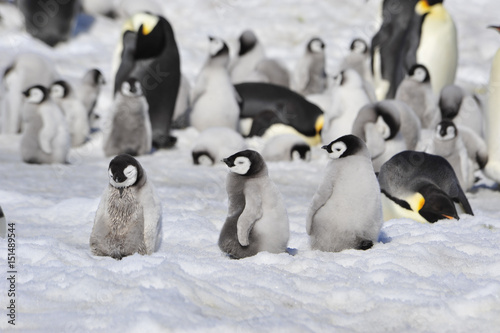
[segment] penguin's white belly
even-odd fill
[[[486,138],[488,149],[489,159],[485,169],[487,176],[500,184],[500,49],[496,54],[493,60],[489,85],[489,95],[488,106],[486,114]]]
[[[198,99],[194,105],[191,115],[191,124],[201,131],[207,128],[219,126],[226,127],[237,130],[238,126],[240,109],[236,100],[234,87],[229,81],[227,75],[216,75],[215,74],[208,80],[206,90]]]
[[[289,225],[287,213],[281,195],[274,184],[269,183],[262,187],[262,200],[263,214],[261,219],[256,222],[252,230],[258,239],[259,245],[259,251],[266,251],[274,253],[280,253],[285,251],[289,237]]]
[[[442,88],[447,85],[454,83],[458,59],[457,58],[457,38],[455,25],[449,14],[443,12],[439,14],[427,15],[422,26],[422,30],[420,42],[416,56],[417,62],[426,66],[430,73],[433,90],[436,95],[439,95]]]

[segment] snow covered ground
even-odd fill
[[[163,238],[160,250],[151,256],[132,255],[120,261],[90,255],[88,242],[100,196],[107,183],[107,167],[110,159],[104,157],[99,134],[83,147],[71,150],[70,165],[30,165],[22,163],[18,154],[19,136],[0,136],[0,202],[8,221],[16,223],[16,328],[25,331],[66,332],[110,331],[125,332],[181,331],[214,332],[389,332],[495,332],[500,326],[500,193],[498,185],[484,179],[468,196],[476,216],[424,225],[404,218],[384,223],[379,243],[367,251],[346,250],[340,253],[326,253],[310,250],[304,224],[307,208],[321,179],[326,161],[324,152],[315,147],[312,162],[268,163],[270,175],[282,192],[289,213],[291,234],[289,247],[297,250],[297,255],[261,253],[254,257],[236,261],[227,259],[217,247],[217,239],[227,212],[227,196],[225,190],[226,166],[192,166],[189,150],[197,134],[193,129],[176,131],[179,141],[175,148],[139,158],[151,181],[156,185],[163,204]],[[327,43],[328,69],[334,71],[353,37],[369,38],[377,29],[379,1],[287,0],[184,0],[164,2],[165,14],[174,27],[181,53],[183,71],[192,83],[207,55],[207,34],[217,35],[233,43],[243,29],[253,28],[266,48],[268,55],[282,60],[291,69],[302,53],[308,39],[317,34]],[[112,53],[120,34],[120,23],[104,18],[97,18],[90,30],[53,49],[47,47],[16,30],[16,17],[2,4],[0,12],[4,18],[0,40],[0,67],[5,66],[19,51],[34,50],[54,58],[62,75],[78,77],[91,67],[101,68],[110,83]],[[499,23],[500,3],[493,0],[467,1],[446,1],[447,7],[456,20],[460,41],[458,82],[482,92],[487,82],[492,57],[500,45],[500,36],[485,26]],[[7,323],[8,289],[7,242],[0,239],[0,330],[7,331],[15,328]],[[111,87],[108,83],[97,106],[103,114],[111,102]]]

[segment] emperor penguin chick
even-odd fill
[[[310,160],[311,150],[310,146],[304,139],[297,135],[293,134],[281,134],[272,137],[266,142],[262,150],[262,156],[267,161],[290,161],[303,160],[307,161]]]
[[[50,92],[51,98],[59,105],[65,116],[70,134],[72,148],[82,145],[87,140],[90,133],[90,124],[87,110],[84,105],[74,92],[74,90],[66,80],[58,80],[51,85]]]
[[[193,163],[196,165],[212,165],[221,162],[224,157],[234,154],[236,152],[246,149],[247,145],[243,137],[237,132],[231,129],[224,127],[212,127],[206,129],[198,136],[192,149],[192,153]]]
[[[287,213],[281,194],[269,177],[265,161],[258,152],[251,150],[243,150],[223,160],[229,168],[230,172],[227,177],[226,187],[229,202],[228,215],[221,231],[218,243],[220,249],[234,259],[238,259],[255,255],[259,252],[266,251],[273,253],[280,253],[286,251],[289,235],[289,225]]]
[[[27,103],[33,106],[26,114],[23,125],[25,129],[22,135],[20,148],[21,156],[24,162],[41,164],[48,163],[66,163],[68,154],[70,147],[70,139],[66,121],[61,110],[55,102],[50,99],[49,93],[48,89],[40,85],[35,85],[23,92]]]
[[[110,156],[125,153],[135,156],[149,153],[152,148],[152,132],[148,109],[147,101],[143,94],[140,82],[134,78],[130,78],[122,83],[121,90],[115,95],[115,99],[105,131],[104,146],[104,151],[106,156]]]
[[[306,221],[306,230],[310,238],[311,248],[329,252],[336,252],[351,248],[365,250],[371,248],[378,239],[379,233],[383,222],[380,189],[373,168],[369,152],[364,142],[354,135],[345,135],[322,147],[328,152],[331,159],[328,163],[324,178],[315,195],[309,208]]]
[[[80,85],[76,91],[77,95],[82,102],[87,112],[89,119],[91,126],[97,117],[98,117],[95,112],[95,109],[102,87],[106,82],[103,75],[99,70],[94,68],[87,71],[81,80]]]
[[[149,255],[158,249],[161,241],[161,225],[162,211],[161,204],[153,184],[147,179],[145,171],[137,160],[130,155],[124,154],[112,159],[108,167],[109,183],[102,195],[96,214],[90,238],[90,247],[93,254],[99,256],[109,256],[115,259],[119,260],[126,256],[136,253]]]
[[[238,131],[240,108],[238,102],[240,98],[231,82],[227,67],[229,63],[229,50],[225,42],[218,38],[210,37],[210,56],[200,72],[193,89],[191,98],[192,110],[190,116],[190,124],[200,131],[210,127],[227,127]]]
[[[325,44],[320,38],[315,37],[308,42],[305,53],[298,63],[293,74],[291,82],[291,89],[303,95],[316,94],[320,94],[327,88],[327,77],[325,67],[326,67],[325,50]]]

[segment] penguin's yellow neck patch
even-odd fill
[[[318,135],[323,128],[324,124],[324,115],[320,115],[317,119],[315,125],[315,130]]]
[[[420,15],[423,15],[430,12],[431,11],[431,7],[428,2],[427,0],[420,0],[415,7],[415,11]]]
[[[413,211],[418,213],[425,203],[425,199],[421,194],[417,192],[406,199],[406,200],[410,206]]]

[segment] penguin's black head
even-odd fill
[[[363,39],[357,38],[353,40],[350,46],[350,51],[354,53],[361,54],[367,54],[368,50],[368,46],[366,42]]]
[[[62,99],[66,98],[69,94],[71,90],[71,88],[68,82],[63,80],[59,80],[54,82],[53,82],[50,88],[50,96],[53,98],[58,99]]]
[[[395,137],[399,131],[401,124],[399,115],[398,111],[394,109],[393,104],[387,103],[377,103],[375,106],[375,110],[378,115],[376,124],[378,129],[386,141],[391,139]]]
[[[458,131],[455,125],[452,121],[448,120],[443,120],[437,125],[436,130],[436,137],[441,140],[444,141],[451,140],[457,137]]]
[[[301,159],[302,160],[308,160],[310,157],[310,146],[306,143],[299,143],[294,145],[293,145],[291,149],[290,156],[292,161]]]
[[[166,46],[167,41],[166,40],[167,37],[165,31],[169,25],[167,21],[162,16],[154,15],[150,13],[140,13],[142,21],[137,33],[135,52],[134,59],[147,59],[156,57],[160,55]]]
[[[439,102],[439,106],[442,118],[443,119],[451,119],[455,118],[459,111],[461,107],[464,96],[464,93],[462,88],[454,84],[443,87],[441,91],[440,96]]]
[[[424,65],[420,64],[415,64],[410,68],[408,72],[408,76],[415,81],[422,83],[426,82],[424,83],[430,82],[430,76],[428,70]]]
[[[196,165],[213,165],[215,161],[213,157],[206,151],[193,151],[192,154],[193,163]]]
[[[229,55],[229,49],[226,43],[221,39],[216,37],[210,36],[209,37],[209,53],[211,58],[213,58],[224,55]]]
[[[41,85],[36,85],[29,88],[22,93],[26,98],[26,101],[31,104],[40,104],[47,100],[49,96],[49,90],[45,87]]]
[[[240,47],[238,55],[240,56],[244,55],[254,48],[257,43],[257,37],[254,32],[250,30],[247,30],[243,32],[239,38],[239,41]]]
[[[103,75],[99,70],[94,68],[90,70],[85,74],[84,79],[85,82],[93,86],[98,86],[103,85],[106,83]]]
[[[124,96],[135,97],[143,95],[143,93],[140,81],[135,78],[129,78],[123,82],[121,86],[121,92]]]
[[[428,222],[433,223],[442,219],[459,219],[454,202],[447,194],[435,185],[428,183],[419,188],[418,192],[422,195],[423,199],[418,212],[421,216],[425,218]]]
[[[325,45],[322,39],[318,38],[319,37],[314,37],[308,42],[307,49],[310,53],[323,53],[324,51]]]
[[[443,0],[427,0],[428,5],[431,6],[438,4],[441,4],[445,1]]]
[[[243,150],[228,157],[223,159],[223,161],[229,168],[231,172],[244,176],[253,176],[258,174],[266,168],[265,162],[261,155],[257,152],[253,150]]]
[[[353,155],[355,155],[362,151],[364,147],[366,148],[365,143],[361,139],[356,136],[352,135],[345,135],[333,141],[330,144],[320,147],[328,152],[330,158],[335,159],[344,158]]]
[[[143,170],[141,166],[137,160],[133,157],[127,154],[121,154],[112,159],[109,165],[108,171],[109,177],[109,181],[112,186],[118,189],[122,189],[128,187],[136,185],[143,177]]]

